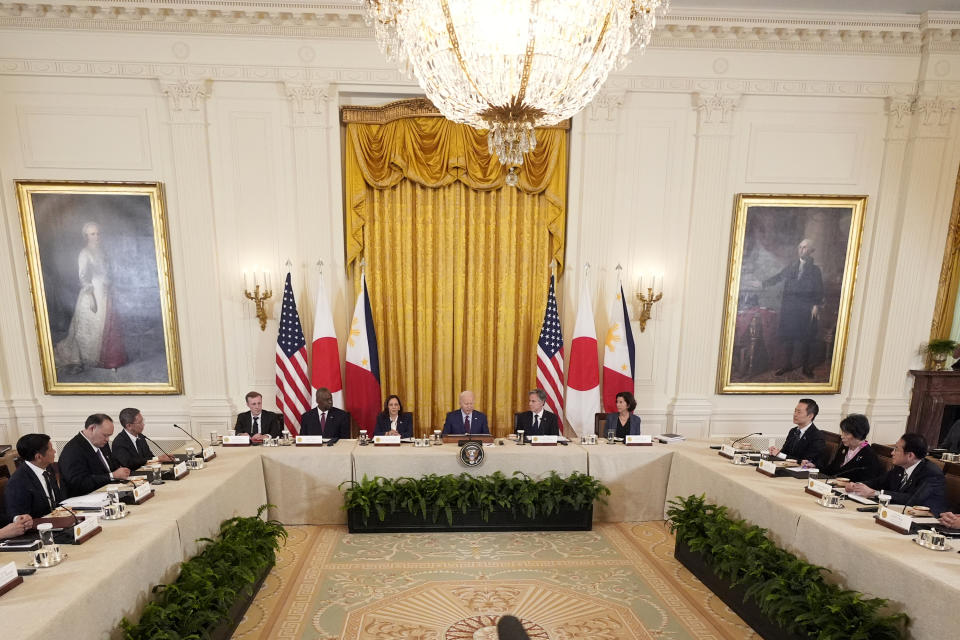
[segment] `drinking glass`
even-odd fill
[[[525,443],[524,437],[525,431],[526,430],[517,430],[517,434],[518,442],[519,445],[524,445]]]
[[[881,492],[877,497],[879,504],[884,507],[888,506],[891,501],[892,497],[891,495]]]
[[[217,431],[211,431],[210,434],[210,438],[211,446],[215,446],[215,445],[219,444],[219,435]]]
[[[611,429],[607,431],[607,443],[610,444],[614,444],[615,442],[615,430]]]

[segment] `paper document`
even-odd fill
[[[71,508],[85,508],[92,509],[101,507],[108,503],[109,497],[107,493],[93,493],[85,495],[69,498],[60,503]]]
[[[862,504],[869,505],[873,505],[878,503],[874,500],[857,495],[858,494],[848,493],[844,490],[844,495],[854,501]]]

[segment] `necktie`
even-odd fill
[[[470,433],[470,419],[469,415],[465,415],[464,420],[464,428],[465,434],[469,435]]]
[[[109,473],[111,471],[110,466],[102,450],[101,449],[97,449],[97,451],[99,455],[101,460]]]
[[[52,474],[49,470],[45,470],[43,474],[46,486],[47,497],[49,502],[51,511],[56,508],[57,504],[55,498],[51,480],[52,478]]]
[[[137,438],[137,448],[140,456],[148,458],[152,457],[152,453],[149,449],[145,437],[141,436]]]
[[[251,435],[255,435],[258,433],[259,427],[259,416],[255,416],[254,418],[253,416],[253,423],[251,433]]]
[[[532,431],[535,435],[539,433],[538,428],[539,430],[539,416],[535,414],[534,416],[534,420],[533,424]]]
[[[325,435],[326,416],[326,412],[324,411],[325,412],[321,412],[320,424],[321,428],[321,436]]]
[[[904,472],[901,479],[899,487],[899,491],[903,491],[909,479],[909,475],[905,472]]]

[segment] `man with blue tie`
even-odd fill
[[[448,413],[442,431],[442,435],[453,435],[490,434],[486,416],[482,413],[474,410],[474,395],[472,391],[466,390],[459,395],[460,409]]]

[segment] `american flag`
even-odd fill
[[[310,409],[309,393],[310,385],[308,375],[306,344],[291,284],[291,274],[287,272],[276,351],[276,384],[277,388],[276,405],[284,419],[284,425],[295,437],[299,432],[301,415]]]
[[[537,385],[547,393],[546,405],[558,418],[562,429],[564,418],[564,360],[563,339],[554,286],[554,276],[551,275],[548,299],[544,318],[537,347]]]

